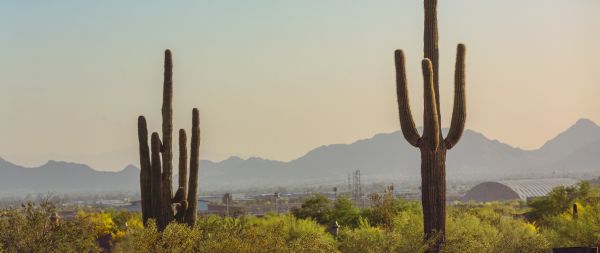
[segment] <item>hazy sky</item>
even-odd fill
[[[201,159],[220,160],[233,155],[244,157],[257,156],[279,160],[295,159],[311,149],[325,144],[346,143],[399,129],[394,80],[393,50],[403,48],[407,56],[411,103],[416,122],[422,122],[422,80],[420,73],[423,21],[422,1],[412,0],[380,1],[246,1],[49,1],[14,1],[0,2],[0,157],[16,163],[30,166],[39,165],[50,159],[82,162],[103,170],[118,170],[130,163],[137,164],[137,115],[146,115],[150,129],[159,130],[162,84],[163,49],[171,48],[174,56],[174,122],[176,128],[191,128],[191,108],[200,107],[202,124]],[[439,0],[438,15],[440,25],[442,118],[444,127],[449,124],[453,89],[452,77],[456,43],[467,44],[467,128],[481,132],[487,136],[526,149],[536,148],[583,117],[600,122],[600,0],[512,0],[492,1],[470,0]]]

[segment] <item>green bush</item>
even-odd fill
[[[447,224],[446,243],[444,244],[442,252],[494,252],[494,247],[498,241],[498,231],[492,226],[489,223],[483,222],[478,218],[469,214],[459,214],[455,216],[448,217]]]
[[[320,224],[327,225],[332,222],[332,214],[331,201],[326,197],[320,194],[317,194],[312,197],[306,199],[300,208],[292,208],[291,212],[296,218],[303,219],[313,219]]]
[[[259,218],[250,216],[238,218],[223,218],[215,216],[201,217],[194,229],[190,228],[186,225],[174,223],[168,225],[161,236],[156,230],[153,221],[148,228],[136,228],[128,232],[121,242],[116,245],[115,252],[258,252],[336,252],[336,242],[323,228],[311,220],[300,220],[288,215],[270,215],[263,218]]]
[[[360,223],[358,227],[354,229],[348,228],[342,228],[339,234],[339,251],[347,253],[361,253],[394,252],[398,247],[395,240],[388,238],[390,234],[380,228],[371,226],[368,223],[365,219],[360,219]]]
[[[578,201],[581,202],[585,202],[589,200],[592,193],[592,189],[589,183],[584,182],[575,186],[569,187],[558,187],[554,189],[546,196],[534,198],[527,203],[532,209],[526,214],[530,220],[539,224],[544,223],[546,217],[555,216],[570,209],[573,204]]]
[[[507,217],[502,217],[497,227],[499,234],[498,233],[499,238],[494,252],[505,253],[517,253],[521,252],[525,253],[548,252],[550,245],[549,241],[541,234],[536,226],[523,220],[518,219],[514,219]]]
[[[37,206],[30,203],[25,205],[21,209],[12,211],[5,212],[0,219],[0,244],[5,252],[95,252],[99,251],[96,245],[93,230],[93,225],[84,221],[78,220],[63,220],[59,224],[55,224],[50,221],[50,217],[54,212],[54,207],[48,203],[43,203]]]
[[[360,213],[360,209],[355,206],[351,200],[345,197],[336,199],[332,212],[332,219],[338,222],[338,223],[342,228],[347,227],[351,227],[353,228],[359,226]]]
[[[578,204],[578,217],[574,218],[571,209],[561,214],[549,217],[546,217],[546,228],[544,232],[548,240],[552,242],[552,246],[557,247],[595,246],[600,245],[600,216],[597,215],[600,213],[600,204]]]

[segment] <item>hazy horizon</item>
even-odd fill
[[[336,143],[346,143],[399,129],[396,100],[393,51],[399,47],[407,54],[409,90],[415,120],[419,126],[422,119],[422,87],[419,62],[422,55],[422,3],[418,1],[390,1],[359,3],[324,1],[299,3],[271,1],[249,3],[244,1],[155,3],[127,2],[78,3],[63,1],[36,4],[15,1],[0,3],[0,45],[5,53],[0,59],[0,112],[2,116],[0,157],[22,165],[39,165],[48,160],[63,160],[84,163],[101,170],[119,170],[128,164],[137,164],[137,115],[146,115],[151,132],[159,130],[162,86],[163,50],[170,47],[174,58],[174,127],[190,130],[192,107],[200,108],[202,130],[201,159],[221,160],[233,155],[243,157],[255,156],[284,161],[296,158],[315,147]],[[523,149],[536,149],[583,117],[600,124],[598,60],[600,56],[599,2],[592,0],[569,1],[565,0],[495,1],[456,0],[439,2],[438,10],[440,27],[442,125],[447,128],[452,108],[453,75],[456,43],[465,43],[467,47],[467,128]]]

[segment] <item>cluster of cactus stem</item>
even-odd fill
[[[397,96],[400,122],[403,135],[411,145],[420,149],[421,155],[422,201],[424,217],[424,225],[425,239],[434,241],[431,252],[439,252],[445,239],[446,199],[445,165],[446,151],[455,146],[463,133],[466,116],[465,85],[465,47],[462,43],[458,45],[457,50],[455,73],[454,105],[450,129],[445,139],[443,138],[440,125],[441,119],[440,112],[438,62],[439,57],[437,19],[437,0],[424,0],[425,17],[424,42],[424,58],[422,62],[422,69],[424,81],[424,117],[423,133],[421,137],[415,126],[411,113],[408,96],[404,54],[401,50],[396,50],[395,55]]]
[[[199,124],[199,111],[195,107],[192,112],[192,127],[190,148],[189,173],[188,178],[187,153],[187,137],[184,129],[179,129],[179,172],[178,189],[173,197],[172,174],[173,167],[172,162],[173,156],[172,147],[173,117],[172,100],[173,96],[172,63],[171,51],[167,50],[165,52],[162,115],[162,142],[158,132],[151,133],[150,149],[148,145],[148,134],[145,116],[138,116],[138,131],[140,162],[141,169],[140,174],[141,200],[143,221],[145,226],[150,218],[155,220],[160,232],[173,220],[193,226],[196,220],[199,159],[200,129]]]

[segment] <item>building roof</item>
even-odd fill
[[[532,197],[545,196],[553,189],[560,186],[572,186],[578,183],[578,180],[567,178],[552,178],[550,179],[533,179],[511,180],[487,182],[481,183],[475,186],[466,193],[463,197],[463,201],[472,201],[485,202],[503,200],[510,200],[517,199],[526,200]]]

